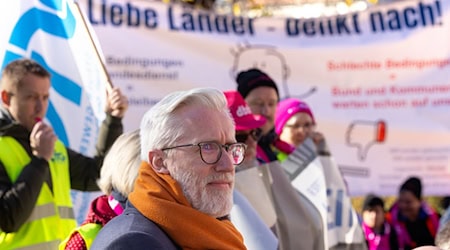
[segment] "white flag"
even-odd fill
[[[46,119],[51,125],[59,138],[67,147],[86,155],[93,155],[99,127],[105,116],[104,110],[106,98],[106,86],[108,86],[108,77],[103,67],[102,61],[92,40],[96,38],[94,34],[89,33],[89,23],[85,23],[79,9],[73,1],[67,0],[36,0],[34,1],[2,1],[0,9],[1,20],[0,25],[0,61],[3,69],[9,62],[21,58],[31,58],[45,67],[52,74],[51,81],[50,100]],[[78,203],[74,201],[75,208]]]

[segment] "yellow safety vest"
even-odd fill
[[[55,144],[54,153],[49,165],[53,187],[53,193],[46,182],[43,183],[41,190],[34,208],[30,216],[17,232],[11,233],[7,233],[0,231],[0,249],[4,250],[13,249],[29,250],[40,249],[57,249],[61,241],[76,227],[70,194],[70,175],[67,151],[62,142],[58,140]],[[0,159],[3,164],[10,179],[14,183],[26,165],[32,160],[25,150],[14,138],[6,136],[7,137],[0,137]]]
[[[60,244],[59,249],[60,250],[64,250],[71,236],[76,232],[78,232],[84,241],[88,250],[91,246],[95,238],[100,230],[101,230],[102,226],[101,224],[92,223],[88,223],[79,227],[72,231],[68,237]]]

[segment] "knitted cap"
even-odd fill
[[[244,98],[254,89],[258,87],[265,86],[274,88],[276,92],[278,97],[279,97],[279,93],[276,84],[267,74],[263,72],[258,69],[254,68],[246,71],[241,71],[237,76],[236,80],[238,84],[237,90]]]
[[[227,100],[227,104],[231,114],[235,122],[235,128],[237,131],[244,130],[249,130],[253,129],[258,128],[265,124],[266,120],[263,116],[258,115],[254,115],[251,111],[250,107],[248,106],[243,98],[238,91],[225,91],[224,94]]]
[[[283,128],[289,119],[293,116],[298,113],[306,113],[311,116],[313,123],[314,124],[315,124],[315,120],[311,110],[308,105],[304,102],[298,99],[293,98],[289,98],[283,100],[278,103],[277,109],[275,117],[275,132],[279,135],[280,135],[283,129]]]
[[[415,177],[410,177],[401,185],[400,190],[401,191],[409,191],[420,200],[421,199],[422,187],[421,181],[419,178]]]

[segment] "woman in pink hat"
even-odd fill
[[[248,249],[264,249],[273,250],[278,249],[278,240],[264,220],[259,212],[246,197],[245,194],[240,192],[239,186],[247,186],[248,181],[236,176],[235,187],[233,194],[233,200],[234,204],[230,216],[232,222],[244,237],[244,242]],[[258,115],[254,115],[239,92],[235,91],[225,91],[224,94],[227,100],[229,110],[234,120],[236,133],[235,136],[237,142],[241,142],[247,145],[244,161],[240,164],[236,170],[238,172],[256,166],[260,164],[257,159],[257,143],[263,133],[260,127],[266,123],[266,119]],[[265,205],[266,210],[270,204]],[[260,192],[265,192],[261,188]]]
[[[291,249],[306,250],[313,249],[317,250],[324,249],[320,215],[304,197],[299,195],[281,165],[275,161],[269,164],[267,160],[259,156],[263,155],[260,151],[266,152],[258,142],[259,128],[266,126],[268,122],[272,124],[270,135],[272,139],[270,144],[271,150],[275,147],[289,150],[295,148],[284,141],[280,141],[273,128],[273,119],[267,118],[267,114],[255,115],[242,96],[237,91],[227,91],[225,94],[230,112],[235,121],[236,129],[236,140],[248,144],[243,165],[239,165],[236,171],[235,189],[244,194],[264,222],[266,227],[271,228],[275,233],[278,240],[278,249],[282,250]],[[271,249],[270,245],[266,244],[261,247],[248,247],[248,249]],[[272,92],[271,88],[265,89],[261,87],[263,91]],[[273,118],[276,116],[273,109]],[[269,234],[262,239],[268,238]],[[231,216],[233,222],[233,214]]]
[[[258,141],[262,135],[261,125],[262,126],[266,123],[266,119],[260,115],[254,115],[249,107],[239,92],[235,91],[225,91],[224,93],[227,99],[229,109],[232,116],[235,122],[236,134],[236,138],[237,142],[241,142],[247,144],[246,154],[243,162],[240,166],[240,168],[252,167],[258,165],[257,154]]]
[[[311,137],[318,149],[318,154],[323,155],[330,155],[326,147],[324,136],[319,132],[315,131],[316,124],[313,113],[308,105],[304,102],[298,99],[293,98],[289,98],[279,102],[277,108],[275,119],[275,132],[279,135],[279,139],[290,144],[294,147],[297,147],[304,142],[306,138]],[[282,148],[277,148],[281,151],[278,155],[279,160],[284,160],[290,152]]]

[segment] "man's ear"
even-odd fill
[[[154,170],[158,173],[164,174],[168,174],[170,173],[166,166],[164,162],[165,156],[164,152],[160,150],[153,150],[155,151],[150,151],[148,154],[149,161],[151,164]]]
[[[10,103],[10,94],[5,90],[1,90],[1,99],[3,104],[7,107],[9,107]]]

